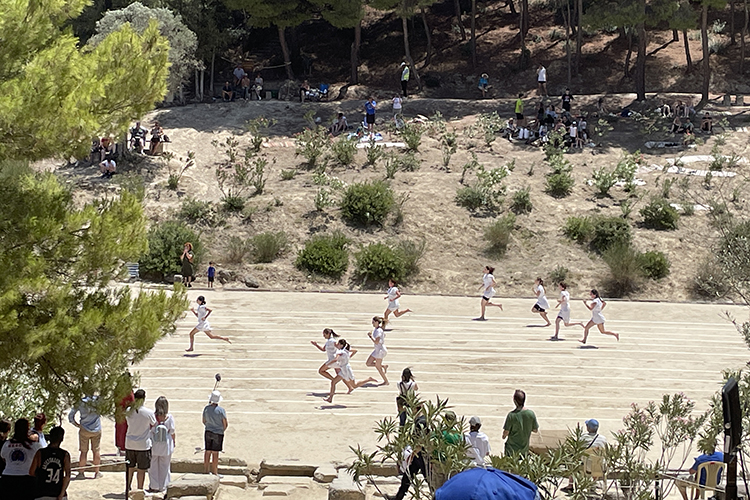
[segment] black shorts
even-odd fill
[[[215,278],[213,276],[209,276],[208,278],[208,282],[211,283],[213,283]]]
[[[375,122],[375,115],[373,114],[366,114],[366,123],[369,124],[374,124]]]
[[[524,115],[521,113],[516,113],[516,119],[518,120],[522,120],[524,119]]]
[[[129,468],[134,468],[140,470],[148,470],[151,465],[151,450],[126,450],[126,459],[129,463]]]
[[[223,446],[224,434],[219,434],[206,430],[204,435],[204,439],[205,451],[216,451],[218,452],[223,451]]]
[[[532,311],[537,312],[546,312],[546,310],[542,308],[537,304],[535,304],[532,309]]]
[[[482,299],[488,302],[492,301],[490,300],[492,299],[485,296],[483,296]]]
[[[570,112],[571,108],[571,103],[570,102],[566,102],[562,103],[563,110]]]

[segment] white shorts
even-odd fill
[[[350,381],[354,381],[354,377],[353,372],[349,364],[345,366],[340,368],[339,375],[343,380]]]
[[[591,319],[594,323],[595,324],[604,324],[605,320],[605,317],[600,313],[598,314],[593,314]]]
[[[203,321],[199,321],[199,322],[195,327],[197,330],[205,332],[206,331],[211,331],[210,323],[206,320]]]
[[[376,359],[383,359],[387,354],[387,348],[384,346],[380,345],[376,347],[375,348],[370,355],[371,356]]]
[[[570,310],[560,310],[558,313],[557,317],[562,319],[565,323],[569,323],[570,321]]]
[[[494,291],[490,290],[485,290],[482,298],[488,301],[490,301],[494,295],[495,293]]]
[[[389,300],[387,309],[390,311],[395,311],[399,309],[399,304],[398,300],[394,300],[396,301],[390,301]]]

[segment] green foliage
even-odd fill
[[[389,185],[382,181],[373,181],[354,184],[350,185],[346,190],[340,205],[343,218],[352,224],[368,227],[374,225],[383,226],[387,217],[395,207],[395,200],[393,192]]]
[[[603,166],[592,173],[592,178],[594,185],[598,191],[598,196],[609,196],[609,191],[617,182],[617,178],[614,172]]]
[[[318,189],[314,198],[314,205],[316,210],[320,212],[324,211],[327,208],[336,204],[329,190],[322,187]]]
[[[291,180],[295,178],[297,171],[297,170],[293,168],[291,169],[282,169],[280,173],[281,179],[285,181]]]
[[[594,225],[592,219],[589,217],[584,217],[572,216],[567,219],[565,224],[562,229],[564,235],[568,238],[580,244],[583,244],[589,241],[593,237],[594,231]]]
[[[151,227],[148,233],[148,250],[140,259],[140,271],[143,276],[151,276],[156,279],[162,279],[167,275],[179,273],[181,269],[181,256],[184,244],[188,242],[192,243],[194,256],[193,264],[194,268],[200,265],[204,251],[202,243],[198,234],[180,221],[167,221]]]
[[[731,281],[730,277],[726,275],[720,264],[713,258],[711,257],[704,260],[700,263],[695,276],[692,278],[690,286],[691,290],[695,296],[711,300],[715,300],[726,296],[731,291]]]
[[[649,251],[642,253],[639,257],[640,265],[645,275],[649,278],[657,280],[667,276],[669,274],[671,263],[663,252],[659,251]]]
[[[557,138],[551,136],[549,141],[545,146],[545,151],[546,159],[552,171],[547,174],[545,185],[545,192],[550,195],[556,198],[562,198],[568,196],[572,191],[574,180],[571,173],[572,167],[568,160],[564,158],[562,150],[555,147],[556,141],[562,142],[557,133]]]
[[[216,226],[222,222],[212,203],[208,201],[201,201],[188,197],[182,201],[181,207],[177,213],[178,218],[192,224],[204,224],[208,226]]]
[[[477,121],[477,126],[483,138],[486,147],[490,147],[495,140],[499,132],[503,130],[503,121],[496,111],[491,113],[483,113],[478,116]]]
[[[593,232],[591,241],[591,245],[594,250],[601,253],[613,245],[618,244],[629,245],[632,238],[632,233],[630,225],[626,220],[619,217],[599,217],[594,220],[593,225]]]
[[[573,186],[575,182],[570,172],[562,172],[560,173],[548,175],[545,182],[545,192],[551,196],[558,198],[562,198],[571,194]]]
[[[180,15],[165,8],[150,8],[136,1],[123,9],[106,11],[101,19],[96,24],[96,34],[88,41],[90,45],[96,46],[112,33],[117,31],[126,25],[140,34],[144,33],[153,22],[157,23],[160,34],[169,41],[169,68],[168,87],[171,92],[177,94],[181,86],[187,82],[196,67],[200,65],[195,56],[197,45],[197,36],[185,26]]]
[[[285,252],[288,246],[288,239],[285,232],[280,231],[278,232],[265,232],[254,235],[250,240],[250,245],[254,263],[270,263]]]
[[[460,181],[461,184],[464,184],[467,173],[476,171],[481,165],[478,160],[476,153],[472,152],[471,155],[471,160],[464,164],[462,168],[462,175]]]
[[[173,167],[173,161],[176,156],[173,152],[165,151],[161,157],[162,161],[166,164],[168,171],[168,181],[167,185],[169,189],[176,190],[182,177],[187,170],[195,165],[195,153],[192,151],[188,151],[185,158],[179,157],[178,160],[179,166],[176,168]]]
[[[227,241],[224,256],[227,263],[234,264],[242,264],[250,252],[250,247],[248,241],[238,236],[230,236]]]
[[[463,187],[458,189],[455,198],[457,204],[472,211],[478,211],[480,208],[490,212],[495,211],[500,203],[507,187],[502,182],[509,172],[505,166],[487,170],[483,165],[479,165],[476,175],[476,179],[472,185]]]
[[[306,159],[308,168],[324,168],[326,165],[319,165],[319,160],[323,157],[325,150],[329,143],[327,134],[324,128],[315,126],[317,127],[306,129],[295,136],[295,155],[304,157]]]
[[[513,194],[510,209],[517,215],[531,213],[533,206],[530,197],[530,187],[525,187],[520,189]]]
[[[671,206],[667,200],[663,198],[654,198],[645,206],[639,211],[644,220],[644,226],[650,229],[663,230],[673,230],[677,228],[677,222],[679,218],[679,214],[677,210]]]
[[[642,163],[642,155],[639,150],[632,154],[627,154],[622,157],[615,168],[614,174],[618,181],[621,181],[625,183],[625,192],[631,192],[635,190],[635,174],[639,165]]]
[[[265,170],[268,164],[268,160],[262,157],[255,157],[250,163],[250,184],[255,188],[254,195],[261,195],[264,191],[267,178],[265,174]]]
[[[510,237],[515,225],[516,219],[515,215],[511,213],[504,216],[498,219],[485,228],[484,233],[484,237],[488,244],[487,251],[489,255],[497,257],[504,255],[510,241]]]
[[[446,132],[441,139],[442,162],[443,168],[448,168],[452,155],[456,153],[457,149],[457,136],[454,130],[450,132]]]
[[[347,271],[349,259],[349,252],[347,248],[349,241],[342,233],[337,232],[330,235],[322,235],[314,236],[306,242],[304,247],[298,254],[295,264],[298,268],[312,273],[330,277],[337,279]]]
[[[224,196],[221,201],[222,203],[222,208],[227,212],[243,212],[246,202],[245,198],[238,196]]]
[[[385,163],[386,179],[395,179],[395,174],[401,166],[400,160],[397,154],[391,154],[387,155]]]
[[[134,262],[148,248],[142,205],[133,194],[123,190],[120,196],[80,205],[52,173],[35,173],[24,164],[0,163],[0,200],[3,216],[0,220],[0,262],[9,271],[0,275],[0,316],[7,319],[0,324],[0,413],[8,417],[28,416],[29,402],[35,411],[44,411],[49,415],[57,415],[86,394],[99,394],[102,414],[112,415],[115,404],[124,394],[118,391],[118,384],[127,369],[142,361],[161,338],[175,330],[175,322],[187,307],[184,291],[177,289],[172,293],[161,291],[137,292],[128,287],[112,288],[111,283],[125,273],[123,262]]]
[[[610,271],[610,275],[606,281],[607,293],[615,297],[621,297],[635,291],[639,285],[640,281],[643,276],[643,271],[639,253],[627,243],[617,242],[606,247],[602,253],[602,258],[609,267]]]
[[[372,243],[361,248],[361,250],[355,254],[356,264],[356,273],[361,280],[368,281],[375,281],[384,282],[389,279],[393,279],[398,282],[402,281],[405,277],[404,264],[403,260],[397,251],[392,247],[383,243]]]
[[[354,161],[357,149],[356,150],[357,140],[355,139],[349,139],[343,136],[331,143],[331,149],[334,159],[340,164],[345,167],[351,165]]]
[[[244,124],[244,129],[251,134],[251,149],[256,153],[260,152],[262,146],[267,136],[267,129],[273,126],[277,121],[273,119],[269,120],[263,116],[260,116],[248,121]]]
[[[553,284],[558,285],[561,283],[567,282],[569,271],[569,269],[563,266],[558,265],[550,272],[549,276],[550,280]]]
[[[400,255],[403,262],[404,276],[407,278],[417,274],[419,271],[419,264],[426,251],[426,240],[423,239],[419,241],[407,240],[402,240],[398,242],[395,248],[396,252]]]
[[[88,153],[91,137],[112,134],[119,137],[126,131],[133,117],[142,116],[164,97],[166,90],[168,43],[160,34],[156,23],[151,24],[139,34],[131,25],[125,25],[102,40],[94,47],[81,48],[78,40],[66,27],[70,21],[79,15],[85,4],[78,0],[39,5],[29,0],[22,0],[3,5],[0,11],[3,45],[0,57],[0,160],[19,159],[30,161],[49,158],[85,157]],[[54,75],[55,84],[51,84],[50,75]]]
[[[401,128],[400,133],[409,151],[417,152],[419,147],[421,143],[423,131],[422,125],[417,123],[413,124],[409,124],[407,123]]]
[[[417,171],[420,167],[420,162],[413,151],[409,151],[399,155],[400,154],[395,155],[394,159],[398,164],[400,170],[408,172],[412,172]]]
[[[227,211],[241,211],[244,206],[246,192],[252,184],[254,179],[253,163],[253,152],[248,149],[243,154],[239,149],[239,141],[232,137],[228,137],[221,143],[216,140],[212,141],[213,147],[224,148],[225,159],[217,167],[215,172],[218,186],[223,196],[222,201]]]
[[[115,177],[116,182],[120,185],[121,189],[127,191],[135,196],[138,200],[142,202],[145,196],[145,181],[142,175],[131,173],[126,173]]]
[[[366,164],[370,166],[374,167],[379,159],[381,159],[384,155],[384,147],[376,145],[374,138],[371,138],[368,145],[365,149],[366,155]]]

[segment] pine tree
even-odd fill
[[[335,27],[341,29],[354,28],[354,39],[351,48],[350,60],[351,64],[351,69],[350,84],[354,85],[358,84],[359,50],[361,42],[361,23],[364,16],[364,0],[311,0],[312,4],[320,9],[321,17]]]

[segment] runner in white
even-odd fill
[[[604,329],[605,318],[602,313],[603,308],[606,307],[606,302],[601,299],[597,290],[592,288],[590,295],[592,301],[590,305],[586,300],[582,300],[586,306],[592,313],[592,318],[585,326],[583,339],[579,340],[582,344],[586,343],[589,331],[595,324],[601,333],[613,336],[619,341],[619,334]]]
[[[577,325],[584,327],[584,323],[580,322],[570,323],[570,316],[571,312],[570,305],[570,294],[567,290],[568,286],[563,282],[559,284],[560,293],[560,297],[557,302],[556,308],[561,308],[557,316],[555,324],[555,335],[549,339],[555,341],[560,340],[558,334],[559,336],[560,323],[563,322],[566,327]]]
[[[541,277],[537,277],[534,285],[533,290],[537,298],[536,302],[532,308],[532,312],[540,314],[542,318],[546,321],[546,327],[551,325],[546,312],[550,307],[546,297],[543,281]]]
[[[373,317],[372,321],[373,331],[367,334],[374,344],[374,348],[366,362],[366,366],[371,367],[375,367],[383,379],[382,385],[390,385],[386,375],[388,366],[382,364],[384,358],[387,354],[387,349],[384,344],[385,336],[383,329],[384,319],[380,317]]]
[[[204,296],[198,296],[196,302],[198,303],[198,307],[197,311],[193,308],[190,309],[198,319],[198,324],[189,332],[190,340],[190,346],[186,351],[190,352],[194,350],[194,342],[195,336],[199,331],[203,331],[210,339],[215,339],[222,340],[231,344],[229,338],[212,334],[212,331],[209,323],[207,319],[213,310],[206,307],[206,301]]]
[[[337,353],[338,349],[336,345],[339,335],[329,328],[325,328],[323,331],[323,337],[327,340],[322,347],[317,341],[311,341],[312,346],[313,345],[321,351],[325,352],[327,356],[327,361],[320,366],[318,373],[329,380],[333,380],[334,377],[328,372],[329,367],[328,363],[334,359]],[[337,375],[339,371],[337,367],[335,370]]]
[[[355,389],[367,383],[377,381],[371,377],[358,383],[355,379],[350,364],[350,358],[358,351],[354,349],[350,349],[350,346],[343,338],[338,340],[337,345],[338,350],[334,359],[326,364],[329,367],[338,366],[339,370],[336,377],[332,379],[331,384],[330,395],[324,400],[331,403],[335,394],[335,388],[338,382],[343,380],[349,389],[348,393],[350,393]]]
[[[401,296],[400,290],[398,289],[397,284],[392,278],[388,281],[389,287],[387,294],[384,298],[384,300],[388,300],[388,305],[384,313],[384,326],[389,323],[389,316],[392,311],[394,315],[397,318],[409,312],[414,312],[408,309],[402,311],[400,310],[399,299]]]
[[[495,304],[491,302],[491,300],[495,293],[494,285],[496,287],[496,282],[493,275],[495,268],[489,265],[484,267],[484,272],[482,280],[482,285],[479,290],[482,291],[481,310],[481,316],[473,320],[479,321],[486,321],[485,314],[486,306],[489,305],[499,307],[502,312],[503,309],[502,304]]]

